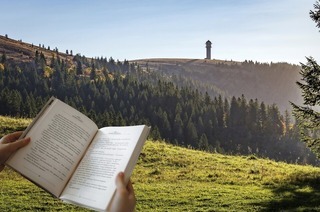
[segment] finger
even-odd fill
[[[1,142],[5,144],[5,143],[9,143],[14,141],[16,140],[22,135],[23,131],[19,131],[17,132],[16,132],[9,134],[5,136],[1,139]]]
[[[7,146],[9,152],[13,152],[25,146],[29,143],[30,143],[30,139],[29,137],[27,138],[21,139],[11,143],[8,143]]]
[[[117,189],[126,189],[126,187],[124,179],[124,174],[125,173],[121,172],[117,175],[116,179],[116,183]]]

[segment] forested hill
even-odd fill
[[[298,130],[288,112],[284,113],[280,112],[278,106],[274,104],[267,104],[258,99],[247,99],[246,95],[236,96],[227,96],[221,95],[220,91],[215,94],[197,89],[207,86],[182,75],[170,75],[154,71],[147,67],[141,67],[137,62],[122,61],[116,61],[112,58],[88,58],[79,54],[73,55],[71,50],[64,53],[59,52],[57,48],[53,51],[41,44],[37,46],[8,38],[4,36],[0,40],[0,115],[33,118],[50,96],[55,96],[86,114],[100,126],[146,124],[152,127],[150,139],[161,139],[173,144],[213,152],[232,154],[253,154],[278,160],[296,163],[307,163],[318,164],[316,158],[299,140]],[[207,87],[211,92],[213,87]],[[192,73],[193,78],[198,74]],[[199,76],[203,76],[200,71]]]
[[[144,59],[132,61],[138,64],[145,69],[158,72],[169,77],[174,76],[173,80],[181,84],[181,78],[188,79],[188,82],[192,82],[192,86],[203,92],[208,92],[210,96],[215,96],[219,93],[226,97],[239,96],[243,94],[248,98],[253,99],[258,99],[268,104],[276,103],[280,111],[291,110],[290,101],[302,104],[301,92],[295,82],[301,79],[299,74],[300,66],[286,63],[262,63],[250,61],[239,62],[218,60],[196,59],[161,59]]]
[[[195,59],[163,59],[145,59],[130,61],[146,71],[153,71],[157,72],[170,81],[181,86],[189,86],[203,93],[207,92],[213,98],[216,96],[221,95],[230,99],[234,96],[239,97],[244,94],[248,99],[257,99],[271,105],[275,103],[283,113],[286,110],[291,111],[290,101],[294,102],[298,104],[302,104],[301,92],[295,82],[300,80],[300,66],[286,63],[274,63],[268,64],[249,61],[240,62],[217,60]],[[46,46],[43,44],[29,44],[0,35],[0,53],[6,53],[7,59],[17,62],[29,62],[34,59],[36,51],[41,52],[47,59],[58,56],[62,59],[71,64],[74,57],[72,50],[59,51],[57,47]]]

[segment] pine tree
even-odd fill
[[[266,106],[264,102],[261,102],[258,116],[258,134],[259,132],[258,137],[261,137],[259,138],[264,139],[266,136],[267,117],[267,111]]]
[[[320,67],[313,58],[307,58],[308,61],[306,65],[301,63],[302,68],[300,72],[303,82],[305,83],[297,82],[297,84],[302,91],[304,102],[304,106],[299,106],[293,103],[292,104],[294,110],[294,114],[299,121],[299,125],[302,141],[306,143],[319,157],[320,155],[320,137],[315,135],[319,134],[320,126],[320,113],[312,108],[315,106],[320,106]]]
[[[203,135],[201,136],[199,141],[198,148],[201,150],[209,150],[209,146],[207,136],[205,134],[201,134]]]
[[[155,126],[151,128],[150,136],[153,140],[157,140],[156,141],[161,139],[161,135],[157,126]]]
[[[318,0],[314,5],[314,7],[315,11],[310,11],[310,13],[309,13],[312,20],[316,22],[316,25],[319,29],[320,27],[320,1]]]
[[[223,135],[223,131],[225,127],[225,122],[224,115],[225,115],[224,111],[224,107],[222,97],[220,94],[217,100],[217,98],[214,99],[214,103],[216,107],[216,114],[218,127],[217,136],[219,140],[222,139]]]
[[[237,138],[238,138],[238,130],[240,122],[240,107],[238,102],[236,98],[233,96],[231,100],[230,113],[228,124],[228,126],[229,136],[228,134],[229,139],[234,140]]]
[[[320,113],[314,109],[314,106],[320,106],[320,67],[315,60],[311,57],[309,57],[306,64],[301,63],[301,69],[300,73],[304,82],[297,82],[297,84],[302,91],[302,95],[304,100],[304,106],[299,106],[293,103],[294,113],[297,119],[299,124],[300,132],[303,143],[304,142],[316,153],[319,158],[320,154],[320,132],[319,134],[320,126]],[[317,1],[314,5],[314,11],[310,11],[310,16],[312,20],[316,22],[316,26],[320,29],[320,1]]]
[[[183,124],[182,120],[180,116],[180,113],[176,113],[176,114],[173,125],[173,130],[174,138],[177,139],[178,142],[182,142],[183,140]]]
[[[250,142],[256,141],[257,140],[256,137],[258,133],[258,124],[259,126],[258,120],[259,106],[257,98],[254,102],[251,98],[248,105],[248,113],[246,119],[246,121],[248,129],[248,137]]]
[[[83,74],[82,69],[82,65],[81,61],[78,60],[77,62],[76,73],[78,75],[79,75]]]
[[[191,146],[195,147],[197,143],[199,138],[198,139],[198,134],[196,128],[192,122],[190,121],[189,121],[186,128],[186,144]]]
[[[285,110],[284,120],[285,126],[285,135],[287,138],[290,137],[291,125],[291,121],[290,114],[288,110]]]
[[[91,80],[95,80],[96,76],[96,72],[94,63],[92,61],[91,67],[90,78]]]
[[[283,136],[284,131],[284,127],[283,122],[284,124],[283,118],[280,113],[278,107],[274,104],[270,106],[269,105],[268,110],[267,120],[266,131],[268,137],[274,140],[278,140],[281,136]]]

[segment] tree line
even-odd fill
[[[55,96],[81,111],[95,121],[99,127],[114,125],[121,125],[146,124],[152,127],[150,139],[161,139],[174,144],[207,151],[234,154],[254,154],[288,162],[311,163],[317,163],[314,155],[300,143],[298,131],[288,111],[283,116],[276,105],[267,105],[256,99],[247,100],[244,95],[228,99],[218,95],[212,98],[207,92],[203,93],[190,86],[180,86],[160,76],[147,72],[134,63],[116,61],[112,58],[87,58],[78,54],[74,56],[72,61],[62,60],[59,56],[46,58],[41,52],[36,51],[33,62],[27,63],[18,63],[7,60],[6,55],[2,54],[0,62],[0,114],[4,115],[22,117],[34,117],[50,96]]]

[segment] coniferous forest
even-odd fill
[[[36,51],[31,62],[9,60],[5,53],[0,54],[0,115],[33,118],[51,96],[55,96],[84,113],[96,122],[98,126],[145,124],[152,126],[150,138],[156,140],[160,139],[173,144],[206,151],[230,154],[252,154],[293,163],[301,163],[318,164],[316,157],[299,140],[299,133],[291,114],[287,111],[282,115],[276,105],[268,105],[256,99],[248,99],[243,95],[238,97],[226,98],[220,95],[212,97],[206,92],[201,92],[190,86],[182,86],[170,81],[158,74],[146,71],[134,63],[116,61],[112,58],[87,58],[78,54],[74,56],[70,55],[67,60],[59,57],[58,51],[52,51],[52,57],[47,57],[40,51]]]

